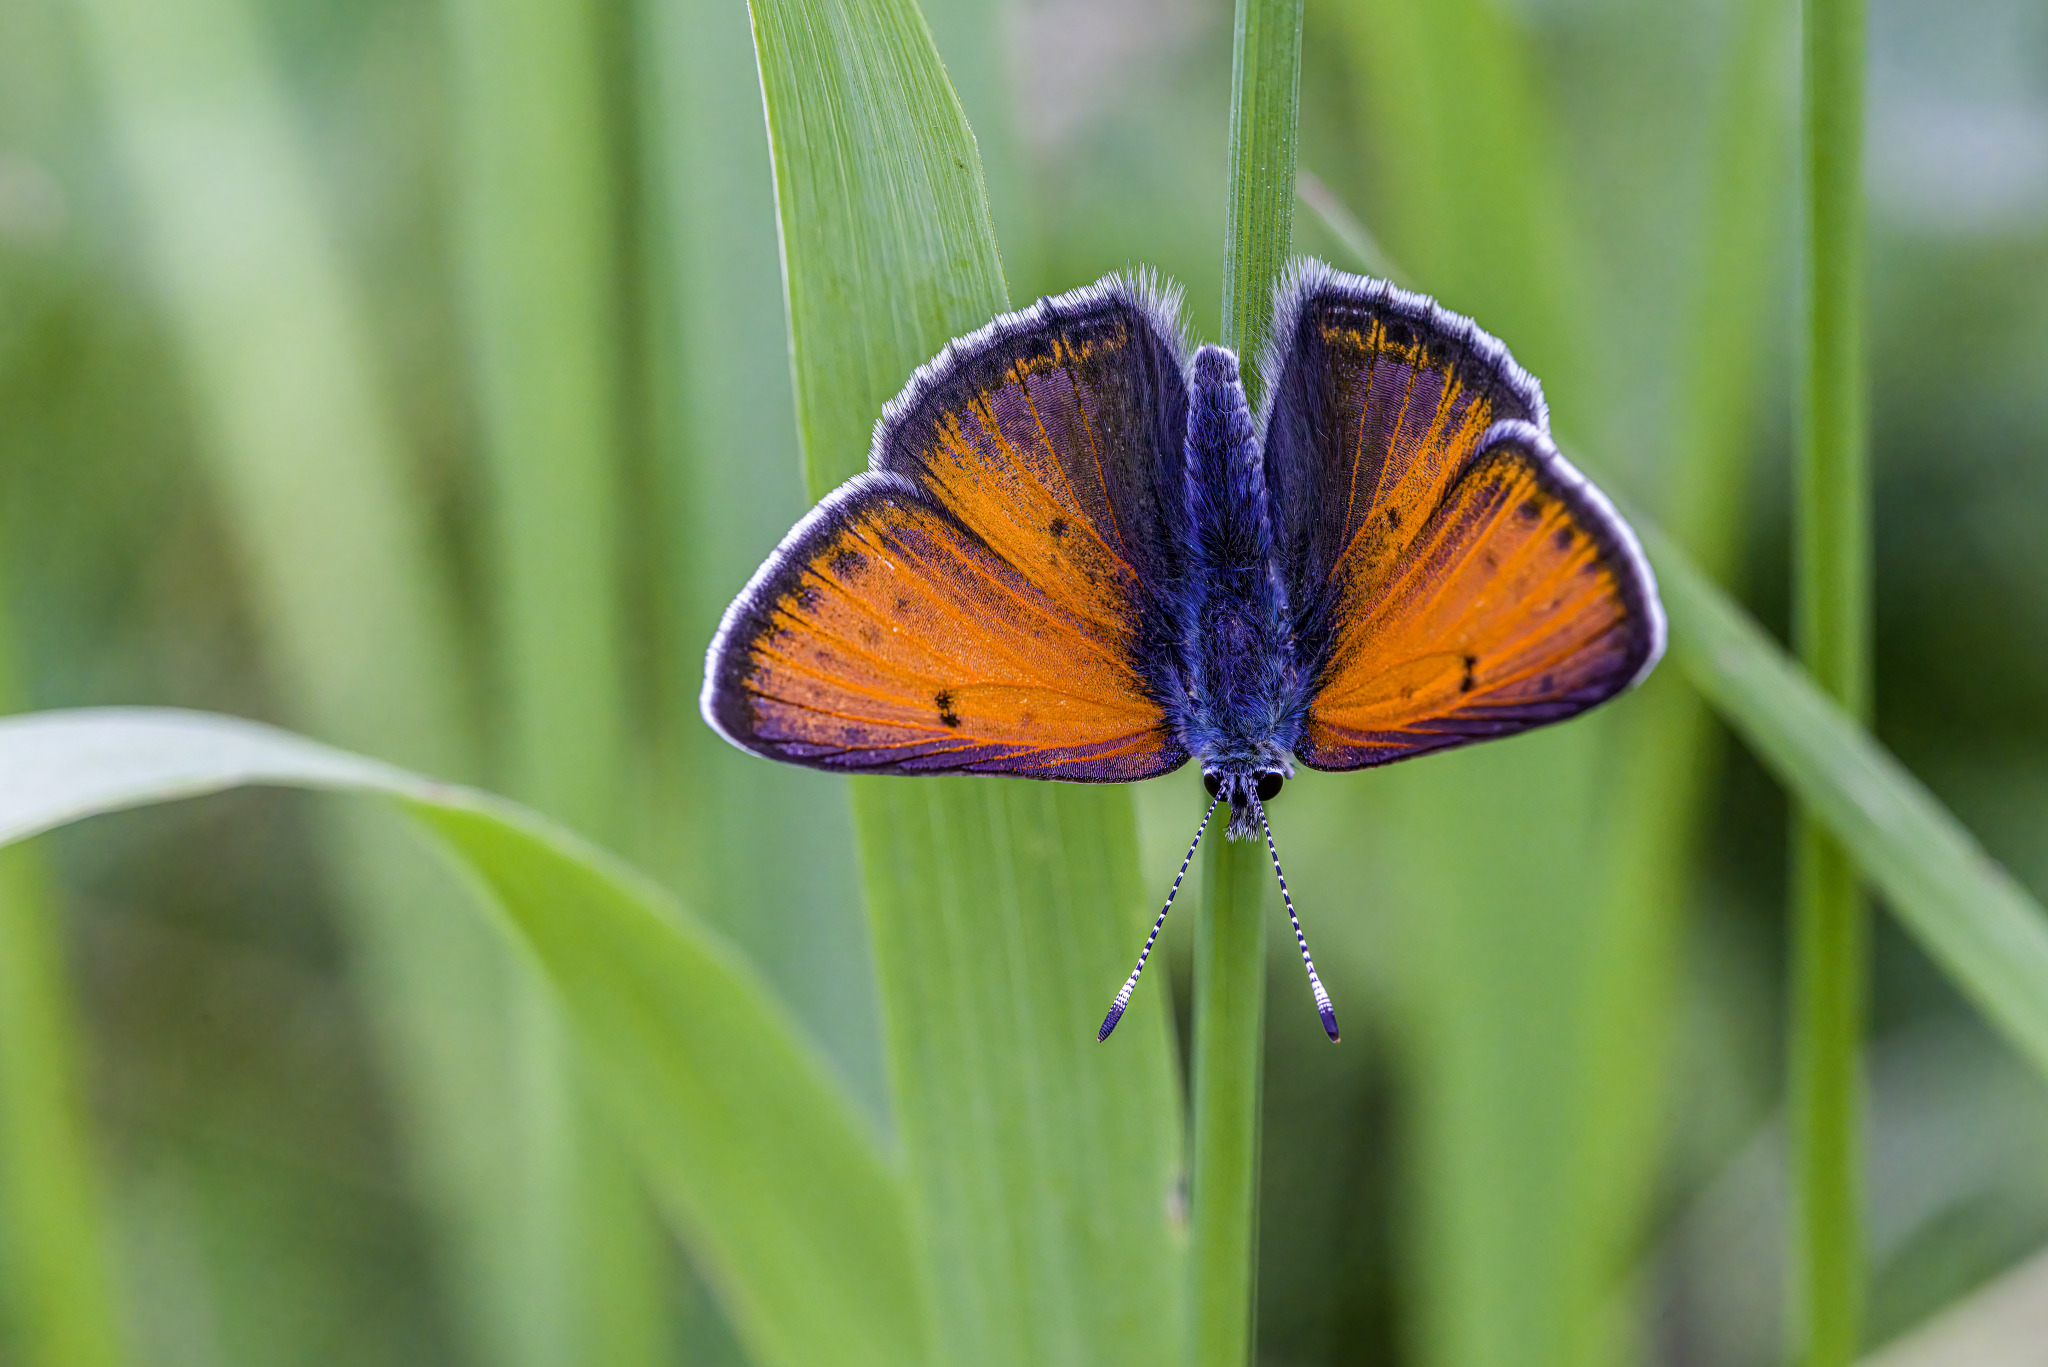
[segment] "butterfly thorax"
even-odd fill
[[[1207,784],[1232,802],[1231,837],[1244,839],[1256,828],[1248,799],[1263,786],[1270,791],[1293,771],[1289,755],[1299,731],[1303,692],[1290,648],[1291,615],[1276,556],[1263,470],[1252,420],[1234,356],[1220,347],[1204,347],[1196,355],[1185,450],[1188,523],[1192,533],[1192,560],[1182,614],[1182,665],[1186,697],[1177,720],[1182,743],[1201,765]]]

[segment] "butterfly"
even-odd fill
[[[1198,761],[1210,802],[1142,951],[1097,1034],[1106,1040],[1125,1010],[1195,852],[1220,803],[1230,806],[1229,839],[1265,838],[1327,1037],[1340,1033],[1286,886],[1265,808],[1300,763],[1317,770],[1364,769],[1575,717],[1641,681],[1661,657],[1666,629],[1652,571],[1628,525],[1552,443],[1541,388],[1496,339],[1418,294],[1302,260],[1278,283],[1258,413],[1249,407],[1237,356],[1221,346],[1190,347],[1175,291],[1149,274],[1113,277],[996,319],[922,366],[877,421],[869,464],[797,524],[726,611],[707,656],[701,711],[720,736],[758,756],[835,772],[906,775],[976,773],[1079,782],[1135,782]]]

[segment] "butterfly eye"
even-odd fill
[[[1221,785],[1220,775],[1213,773],[1205,773],[1202,780],[1206,791],[1212,798],[1218,795]]]
[[[1280,791],[1283,783],[1283,775],[1273,772],[1267,772],[1259,776],[1257,786],[1257,796],[1262,803],[1269,801]]]

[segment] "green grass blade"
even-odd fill
[[[476,748],[450,585],[376,372],[370,325],[338,255],[276,69],[242,0],[77,0],[76,7],[138,205],[147,264],[189,375],[205,458],[247,576],[266,661],[287,711],[316,733],[438,773],[473,773]],[[505,1024],[545,1009],[521,966],[462,906],[418,850],[376,812],[342,812],[328,831],[358,975],[387,1059],[416,1188],[436,1219],[462,1324],[479,1359],[508,1366],[546,1360],[566,1303],[601,1307],[625,1276],[598,1287],[576,1273],[599,1265],[561,1215],[581,1209],[579,1165],[547,1156],[576,1153],[573,1108],[544,1102],[569,1093],[548,1054],[525,1048]]]
[[[603,10],[576,0],[450,0],[458,158],[460,268],[489,492],[494,644],[505,736],[494,765],[510,791],[587,836],[616,840],[625,817],[622,775],[626,766],[620,499],[623,397],[611,148],[608,139]],[[517,1005],[517,1142],[523,1189],[559,1195],[529,1202],[511,1339],[521,1363],[549,1367],[597,1356],[609,1362],[663,1360],[663,1264],[650,1213],[637,1208],[603,1132],[585,1114],[552,1011],[544,1001]]]
[[[114,1367],[123,1361],[123,1316],[116,1289],[83,1088],[79,1043],[54,892],[37,850],[21,846],[0,850],[0,1298],[8,1359],[29,1367]],[[13,628],[0,584],[0,711],[12,711],[17,692],[12,662]]]
[[[772,964],[783,992],[874,1114],[887,1113],[874,983],[844,782],[826,774],[762,762],[733,748],[703,725],[697,706],[705,648],[730,597],[806,507],[790,386],[774,196],[749,19],[744,7],[711,0],[643,0],[636,12],[647,105],[641,133],[650,282],[646,300],[662,560],[658,670],[666,773],[637,849],[760,964]]]
[[[6,1214],[0,1256],[10,1360],[31,1367],[110,1367],[123,1361],[120,1306],[116,1297],[80,1081],[78,1047],[52,890],[35,849],[22,847],[0,851],[0,1210]]]
[[[1780,781],[1807,803],[1843,845],[1909,932],[2012,1044],[2048,1078],[2048,913],[1991,860],[1965,828],[1902,765],[1855,724],[1750,618],[1662,535],[1641,524],[1671,613],[1673,653],[1686,674]]]
[[[925,1245],[943,1364],[1178,1362],[1182,1332],[1181,1241],[1176,1217],[1180,1113],[1169,1058],[1170,1005],[1157,986],[1116,1032],[1139,1025],[1128,1046],[1097,1045],[1093,1030],[1145,928],[1131,805],[1122,791],[993,780],[874,780],[858,784],[855,807],[875,941],[897,1118]]]
[[[1807,330],[1799,457],[1795,476],[1794,639],[1811,677],[1858,721],[1868,721],[1870,693],[1870,488],[1866,439],[1867,375],[1863,339],[1862,197],[1864,25],[1863,0],[1809,0],[1803,7]],[[1861,1042],[1869,956],[1867,916],[1855,863],[1815,811],[1799,800],[1793,811],[1791,990],[1788,1069],[1792,1204],[1792,1286],[1788,1352],[1807,1367],[1847,1367],[1860,1349],[1864,1269],[1861,1209]]]
[[[928,1270],[939,1360],[983,1365],[1178,1361],[1182,1332],[1181,1237],[1170,1213],[1181,1145],[1163,1000],[1133,1014],[1108,1047],[1095,1044],[1092,1031],[1143,928],[1130,799],[1121,790],[975,780],[857,781],[854,796],[895,1103]],[[1007,305],[975,147],[916,8],[905,0],[757,0],[753,11],[776,176],[800,430],[813,497],[862,468],[874,419],[915,367]]]
[[[1225,246],[1223,342],[1240,356],[1248,397],[1255,410],[1259,402],[1257,367],[1271,319],[1273,290],[1290,251],[1295,193],[1303,0],[1238,0],[1234,29],[1229,186]]]
[[[461,268],[493,511],[495,623],[509,735],[503,757],[511,791],[588,835],[609,836],[619,816],[617,778],[623,758],[621,631],[619,596],[620,361],[604,114],[604,59],[598,8],[568,0],[451,0],[460,175]]]
[[[746,1347],[762,1367],[784,1367],[828,1361],[891,1367],[923,1360],[921,1307],[900,1179],[884,1164],[874,1132],[791,1025],[786,1010],[737,955],[653,890],[584,847],[492,810],[443,804],[414,806],[464,856],[520,931],[567,1011],[598,1083],[649,1184],[686,1237],[699,1236],[704,1265]]]
[[[862,467],[880,405],[951,337],[979,326],[1008,302],[974,140],[912,0],[755,0],[751,7],[774,167],[797,410],[807,481],[814,499]]]
[[[508,803],[247,722],[201,714],[139,709],[103,709],[0,720],[0,846],[90,815],[257,783],[358,791],[395,796],[440,833],[497,902],[571,1023],[600,1094],[647,1182],[718,1284],[750,1351],[761,1367],[797,1367],[826,1362],[857,1367],[896,1367],[927,1360],[901,1180],[888,1168],[872,1130],[789,1023],[784,1009],[721,939],[647,883],[572,835]]]
[[[1039,291],[1043,205],[1030,168],[1017,90],[1013,89],[1015,28],[1002,0],[926,0],[920,5],[949,79],[970,125],[980,157],[990,210],[1009,286],[1021,299]]]
[[[1215,829],[1208,839],[1204,910],[1198,924],[1195,953],[1191,1125],[1195,1160],[1191,1187],[1193,1360],[1197,1367],[1243,1367],[1254,1358],[1262,1069],[1265,1044],[1266,970],[1270,869],[1251,842],[1231,844]]]

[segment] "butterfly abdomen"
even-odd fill
[[[1206,766],[1249,772],[1286,764],[1300,694],[1289,647],[1290,613],[1278,566],[1255,430],[1233,353],[1206,345],[1195,355],[1185,451],[1188,521],[1193,541],[1182,657],[1189,689],[1182,744]]]

